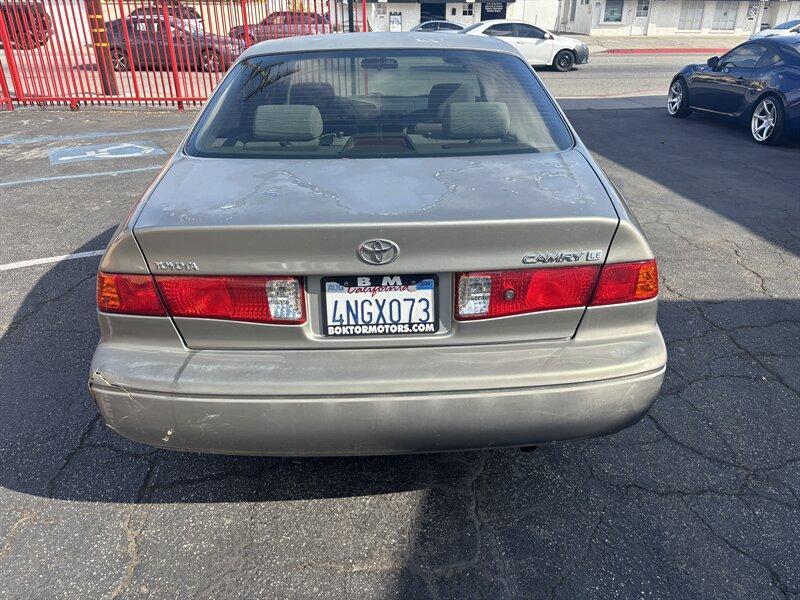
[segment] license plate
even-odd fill
[[[438,295],[438,277],[434,275],[400,275],[396,276],[374,275],[370,276],[327,277],[322,279],[323,331],[326,336],[368,336],[430,334],[437,332],[439,327],[437,299]]]

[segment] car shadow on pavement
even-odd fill
[[[787,225],[786,218],[800,218],[800,173],[790,165],[800,162],[800,137],[793,135],[782,146],[761,146],[752,141],[747,127],[726,119],[694,113],[686,119],[670,118],[664,110],[644,109],[594,111],[590,110],[567,111],[569,118],[592,153],[615,182],[640,219],[659,210],[658,204],[673,205],[676,195],[715,212],[720,216],[736,223],[787,252],[800,256],[800,238]],[[679,215],[664,215],[664,220],[684,230],[684,236],[700,240],[706,237],[698,230],[707,225],[704,221],[682,224]],[[608,131],[617,131],[619,135],[608,135]],[[639,177],[627,177],[632,172]]]

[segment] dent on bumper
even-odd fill
[[[648,411],[660,388],[664,374],[664,368],[636,375],[578,384],[468,391],[356,395],[276,397],[268,396],[190,396],[128,389],[110,382],[96,371],[90,381],[91,392],[107,424],[123,436],[147,444],[179,450],[238,454],[287,455],[393,454],[525,445],[542,442],[610,434],[638,421]]]

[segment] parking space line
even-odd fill
[[[78,139],[95,139],[107,137],[130,135],[136,135],[144,133],[150,133],[167,132],[187,130],[189,126],[178,126],[158,128],[150,128],[120,131],[104,131],[45,136],[38,136],[26,138],[17,138],[14,136],[0,138],[0,145],[33,144]]]
[[[34,266],[59,262],[69,260],[101,256],[105,253],[105,249],[81,252],[64,255],[15,262],[3,264],[0,264],[0,272]]]
[[[33,184],[54,181],[86,178],[108,176],[115,176],[121,174],[142,172],[162,169],[163,165],[153,166],[112,171],[105,171],[65,175],[61,175],[37,178],[0,182],[0,188]]]

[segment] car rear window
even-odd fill
[[[301,53],[250,57],[237,64],[220,86],[189,138],[185,151],[193,156],[245,158],[302,157],[337,158],[472,155],[523,152],[553,152],[569,148],[574,140],[548,95],[523,61],[511,55],[491,52],[446,50],[380,50]]]

